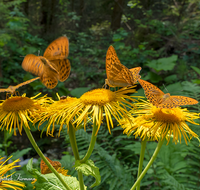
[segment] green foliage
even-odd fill
[[[91,160],[95,160],[95,164],[99,169],[102,181],[101,184],[93,189],[103,190],[122,189],[129,189],[133,184],[132,182],[136,179],[141,145],[139,141],[135,140],[133,136],[127,137],[123,135],[121,129],[118,127],[112,130],[112,136],[108,133],[107,129],[101,126],[92,156],[91,155]],[[175,144],[171,142],[166,146],[167,142],[165,142],[156,160],[148,171],[141,183],[141,189],[180,189],[193,190],[198,189],[198,172],[200,168],[199,163],[199,154],[198,141],[194,139],[187,145],[183,142],[180,144]],[[76,136],[80,155],[84,155],[88,147],[91,138],[90,133],[91,129],[87,129],[87,132],[81,129],[76,132]],[[143,166],[144,168],[152,155],[157,145],[157,142],[148,142],[147,145]],[[84,178],[85,184],[91,184],[94,180],[88,177]],[[65,136],[68,143],[68,136]],[[69,163],[73,163],[71,160]],[[73,174],[72,170],[70,170]]]
[[[157,72],[162,71],[162,70],[166,71],[170,70],[169,71],[173,69],[176,63],[178,57],[176,56],[178,55],[173,55],[167,58],[161,58],[157,60],[153,60],[146,64],[146,66],[147,66],[153,69]]]
[[[31,175],[37,179],[37,180],[34,185],[36,189],[41,190],[46,190],[53,189],[51,190],[63,189],[65,188],[55,175],[55,174],[52,173],[48,174],[41,174],[38,170],[33,168],[32,165],[32,159],[30,159],[27,165],[27,171],[32,174]],[[68,185],[68,186],[74,190],[79,190],[79,184],[78,180],[74,177],[69,176],[65,176],[62,174],[59,175],[63,178],[63,179]],[[86,188],[87,187],[83,188],[86,189]]]
[[[90,188],[92,188],[99,185],[101,182],[101,177],[99,171],[99,169],[95,166],[93,161],[92,160],[88,160],[84,163],[82,163],[78,160],[76,161],[74,166],[76,170],[82,173],[83,173],[83,175],[89,176],[89,175],[93,176],[96,180],[94,184],[92,184]]]
[[[17,151],[12,153],[13,157],[12,156],[12,160],[15,160],[23,156],[24,155],[25,155],[33,148],[25,148],[27,149],[17,150]]]
[[[93,88],[102,87],[106,78],[105,63],[106,52],[109,46],[113,45],[122,64],[130,68],[142,66],[141,74],[142,79],[148,80],[156,85],[166,93],[166,89],[173,95],[184,95],[200,100],[200,81],[199,76],[200,54],[199,43],[200,37],[199,29],[200,25],[199,18],[200,12],[198,0],[175,1],[153,1],[131,0],[123,8],[123,17],[125,21],[117,31],[110,30],[111,22],[116,19],[111,17],[115,1],[93,1],[82,6],[80,1],[60,1],[55,5],[50,5],[50,3],[46,6],[48,15],[47,22],[42,24],[41,19],[44,12],[41,1],[12,0],[14,1],[0,1],[0,10],[1,14],[0,23],[1,28],[0,35],[0,87],[6,87],[20,83],[34,77],[22,70],[21,65],[24,56],[31,53],[37,55],[40,49],[42,55],[45,49],[51,41],[64,34],[68,36],[70,44],[70,51],[69,58],[72,66],[70,77],[63,83],[59,82],[56,88],[52,90],[46,89],[39,80],[34,82],[19,89],[20,94],[26,92],[29,97],[41,91],[56,99],[56,91],[61,95],[70,95],[79,97],[86,91]],[[95,161],[95,166],[99,167],[102,180],[101,184],[93,189],[103,190],[120,189],[129,189],[136,178],[140,149],[140,142],[132,137],[126,137],[119,128],[114,128],[111,135],[101,126],[94,152],[90,158]],[[199,144],[193,139],[187,147],[184,143],[175,145],[171,143],[163,147],[157,159],[141,183],[141,189],[174,189],[199,190]],[[13,143],[12,134],[3,135],[0,147],[0,154],[5,156],[9,152],[14,152],[15,157],[22,156],[30,151],[29,147],[19,151],[18,143]],[[90,142],[90,130],[86,133],[79,129],[76,133],[80,155],[84,155]],[[75,162],[71,152],[68,148],[61,160],[63,166],[70,169],[70,174],[76,176],[75,170],[71,167]],[[156,142],[148,142],[145,156],[144,165],[146,165],[156,146]],[[44,138],[37,141],[42,150],[49,140]],[[94,178],[86,177],[85,182],[90,185],[94,182]],[[18,173],[29,176],[26,170],[23,166]],[[199,126],[189,125],[199,135]],[[199,113],[199,105],[189,107]],[[24,5],[29,2],[28,15]],[[32,185],[27,181],[27,189],[31,189]],[[137,95],[144,94],[142,88]],[[63,143],[62,139],[54,140]],[[65,135],[67,142],[69,142],[69,138]],[[23,141],[22,137],[17,137]]]
[[[77,97],[79,98],[81,95],[90,90],[90,87],[81,87],[73,89],[70,93],[72,96]]]

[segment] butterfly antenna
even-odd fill
[[[167,92],[169,93],[167,89],[163,83],[163,85],[164,87]]]
[[[38,57],[40,54],[40,50],[38,50]]]

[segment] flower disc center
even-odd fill
[[[172,109],[165,109],[151,108],[153,109],[152,112],[153,112],[156,119],[157,120],[163,122],[171,123],[175,123],[176,121],[176,123],[181,121],[184,120],[184,116],[180,109],[176,108]]]
[[[34,102],[30,98],[26,97],[16,96],[17,97],[13,97],[9,98],[6,100],[5,101],[2,105],[3,110],[6,111],[10,112],[14,111],[25,110],[31,108],[31,106],[32,106]]]
[[[116,97],[115,93],[107,89],[97,89],[87,92],[80,97],[80,98],[86,106],[87,105],[97,105],[102,106],[113,101],[115,101]]]

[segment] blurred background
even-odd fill
[[[21,66],[24,57],[28,54],[42,55],[49,44],[58,37],[65,35],[69,38],[69,59],[71,63],[71,72],[69,78],[63,83],[59,82],[56,88],[49,91],[39,80],[18,89],[21,94],[26,93],[29,97],[42,92],[56,99],[56,93],[78,97],[90,89],[103,87],[106,78],[105,63],[106,52],[109,46],[113,45],[122,64],[129,68],[140,66],[142,79],[147,80],[159,87],[166,93],[168,92],[172,95],[185,95],[199,100],[200,85],[200,0],[194,0],[75,0],[8,0],[0,0],[0,88],[6,88],[11,85],[16,85],[34,77],[36,77],[24,71]],[[102,185],[95,189],[129,189],[136,176],[140,142],[132,137],[127,138],[119,127],[114,130],[110,136],[104,127],[99,134],[101,140],[97,144],[93,157],[100,166],[100,171],[102,175]],[[165,156],[161,155],[156,163],[144,178],[141,189],[181,189],[200,189],[200,159],[199,144],[198,140],[192,140],[189,146],[182,144],[175,145],[171,143],[163,149]],[[32,157],[38,158],[33,149],[28,146],[28,141],[24,144],[26,137],[23,133],[23,142],[21,136],[14,137],[6,132],[1,132],[0,155],[8,155],[17,151],[19,155],[25,159]],[[66,149],[66,142],[69,143],[69,139],[64,135],[59,138],[46,137],[41,139],[36,126],[34,134],[44,152],[49,151],[49,145],[53,143],[55,147],[51,157],[63,160],[69,159],[67,168],[71,167],[73,162],[70,149]],[[88,134],[79,131],[77,134],[81,140],[79,144],[80,150],[85,151],[89,140]],[[144,157],[148,160],[157,143],[152,142],[148,144],[148,152]],[[200,134],[200,127],[190,126],[199,136]],[[199,105],[189,107],[199,113]],[[138,84],[138,95],[144,95],[143,91]],[[6,99],[6,93],[0,93],[0,99]],[[22,173],[27,171],[24,166]],[[74,175],[73,168],[70,173]]]

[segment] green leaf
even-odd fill
[[[176,64],[176,62],[178,58],[178,56],[176,55],[172,55],[171,57],[163,58],[161,58],[157,60],[153,60],[146,65],[149,66],[149,67],[154,69],[158,72],[162,70],[166,71],[168,70],[172,70]]]
[[[157,83],[162,80],[162,77],[161,76],[157,74],[152,72],[148,72],[147,76],[150,80],[152,83]]]
[[[168,93],[168,92],[172,95],[182,94],[181,93],[181,92],[183,89],[183,88],[180,82],[176,82],[178,83],[174,83],[167,86],[166,87],[167,90],[165,91],[164,89],[164,93]]]
[[[171,75],[164,78],[164,81],[168,83],[171,83],[173,81],[177,81],[177,75],[173,74],[175,75]]]
[[[196,80],[192,80],[193,83],[200,84],[200,80],[198,79],[194,79]]]
[[[15,160],[21,157],[29,152],[32,148],[28,148],[21,150],[17,150],[16,152],[12,153],[13,157],[12,156],[12,160]]]
[[[80,163],[80,161],[78,160],[76,161],[74,166],[76,170],[81,172],[85,175],[87,176],[91,175],[91,176],[95,177],[96,181],[94,184],[92,184],[90,188],[97,186],[101,183],[101,177],[99,172],[99,168],[98,168],[95,166],[93,161],[91,160],[87,160],[86,163]]]
[[[79,97],[86,92],[92,88],[89,87],[79,87],[81,88],[76,88],[72,90],[71,91],[70,93],[72,96]]]
[[[32,165],[32,163],[33,159],[30,159],[27,165],[27,170],[33,177],[37,179],[37,180],[34,184],[34,185],[36,188],[36,190],[64,190],[65,188],[55,175],[53,173],[45,174],[41,174],[38,170],[33,168]],[[79,183],[76,177],[66,176],[60,173],[60,175],[68,185],[71,189],[75,190],[79,190]],[[85,185],[84,188],[85,190],[87,189]]]
[[[199,74],[200,74],[200,69],[194,66],[191,66],[191,68]]]

